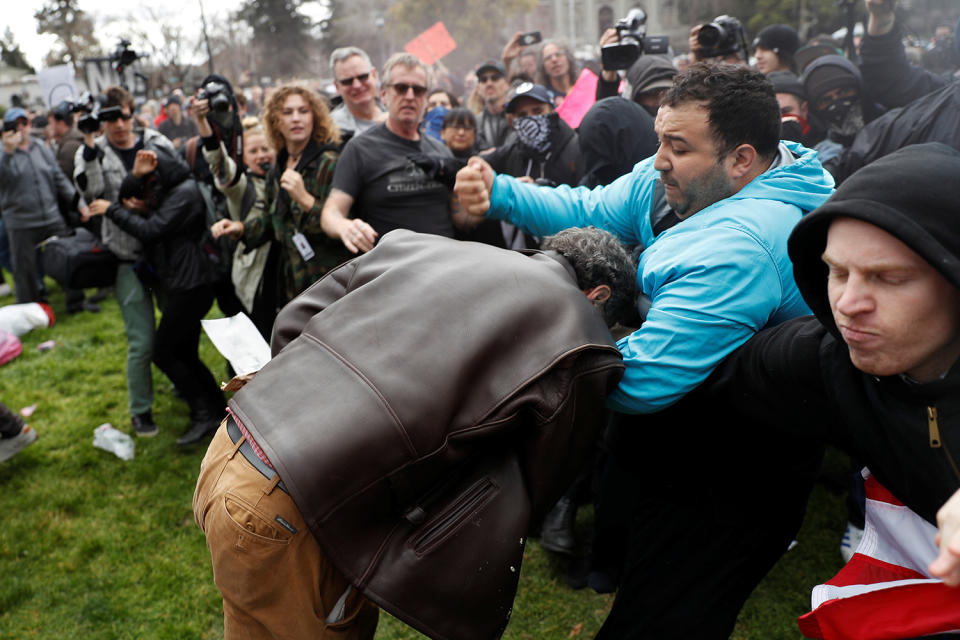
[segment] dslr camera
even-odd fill
[[[603,46],[601,50],[602,67],[606,70],[620,70],[629,68],[642,54],[663,54],[668,52],[670,39],[666,36],[646,36],[646,29],[647,15],[641,8],[633,8],[626,17],[618,21],[615,26],[619,38],[619,42]]]
[[[701,56],[705,58],[711,58],[729,55],[739,51],[746,55],[747,49],[745,33],[740,21],[733,17],[726,15],[716,17],[712,22],[702,25],[697,36]]]
[[[198,100],[208,100],[210,106],[211,112],[220,113],[224,113],[229,111],[231,102],[230,90],[222,83],[212,81],[205,84],[196,95]]]

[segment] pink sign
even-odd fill
[[[457,45],[442,22],[438,22],[417,36],[405,45],[404,50],[416,56],[427,65],[433,64],[455,49]]]
[[[583,69],[575,84],[557,109],[559,116],[572,128],[577,128],[586,113],[596,101],[596,93],[598,78],[590,69]]]

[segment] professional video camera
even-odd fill
[[[121,39],[117,47],[114,52],[110,57],[116,71],[122,78],[124,69],[131,65],[143,56],[130,49],[131,42],[125,39]]]
[[[643,54],[660,54],[667,53],[669,48],[669,38],[665,36],[646,36],[646,28],[647,15],[642,9],[634,8],[628,13],[626,17],[618,21],[615,26],[619,37],[619,42],[602,46],[601,53],[602,65],[605,70],[616,70],[627,69]]]
[[[211,112],[222,113],[229,111],[231,100],[230,91],[226,85],[218,82],[211,81],[206,83],[197,94],[197,100],[208,100]]]
[[[712,22],[702,25],[697,35],[697,40],[700,47],[700,54],[702,58],[711,58],[725,56],[739,52],[747,56],[747,47],[745,34],[742,24],[735,18],[727,15],[723,15],[716,18]]]
[[[69,100],[64,102],[59,108],[64,107],[68,108],[70,113],[78,113],[82,114],[77,121],[77,126],[81,133],[95,133],[99,130],[100,124],[99,114],[101,105],[101,100],[94,96],[88,91],[82,94],[76,101]]]

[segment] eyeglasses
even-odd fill
[[[470,125],[464,124],[457,124],[455,125],[449,125],[443,128],[446,129],[450,129],[456,131],[469,132],[475,130],[475,127]]]
[[[427,91],[427,87],[421,85],[417,85],[404,83],[392,83],[391,86],[398,95],[403,96],[407,95],[408,91],[412,90],[415,97],[421,97],[425,95]]]
[[[478,82],[482,84],[489,82],[494,82],[504,77],[500,74],[485,74],[478,77]]]
[[[336,80],[337,84],[344,87],[348,87],[353,85],[354,81],[359,81],[361,84],[367,81],[370,76],[370,71],[365,73],[360,74],[350,77]]]

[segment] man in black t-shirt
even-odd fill
[[[453,210],[454,199],[448,188],[428,174],[410,158],[424,155],[451,157],[449,150],[440,142],[419,133],[419,125],[426,101],[427,69],[414,55],[402,53],[392,55],[383,68],[382,100],[388,111],[387,121],[352,139],[346,146],[337,164],[330,194],[323,207],[322,224],[324,233],[341,240],[352,253],[371,250],[378,236],[398,228],[453,237],[453,227],[459,216]]]

